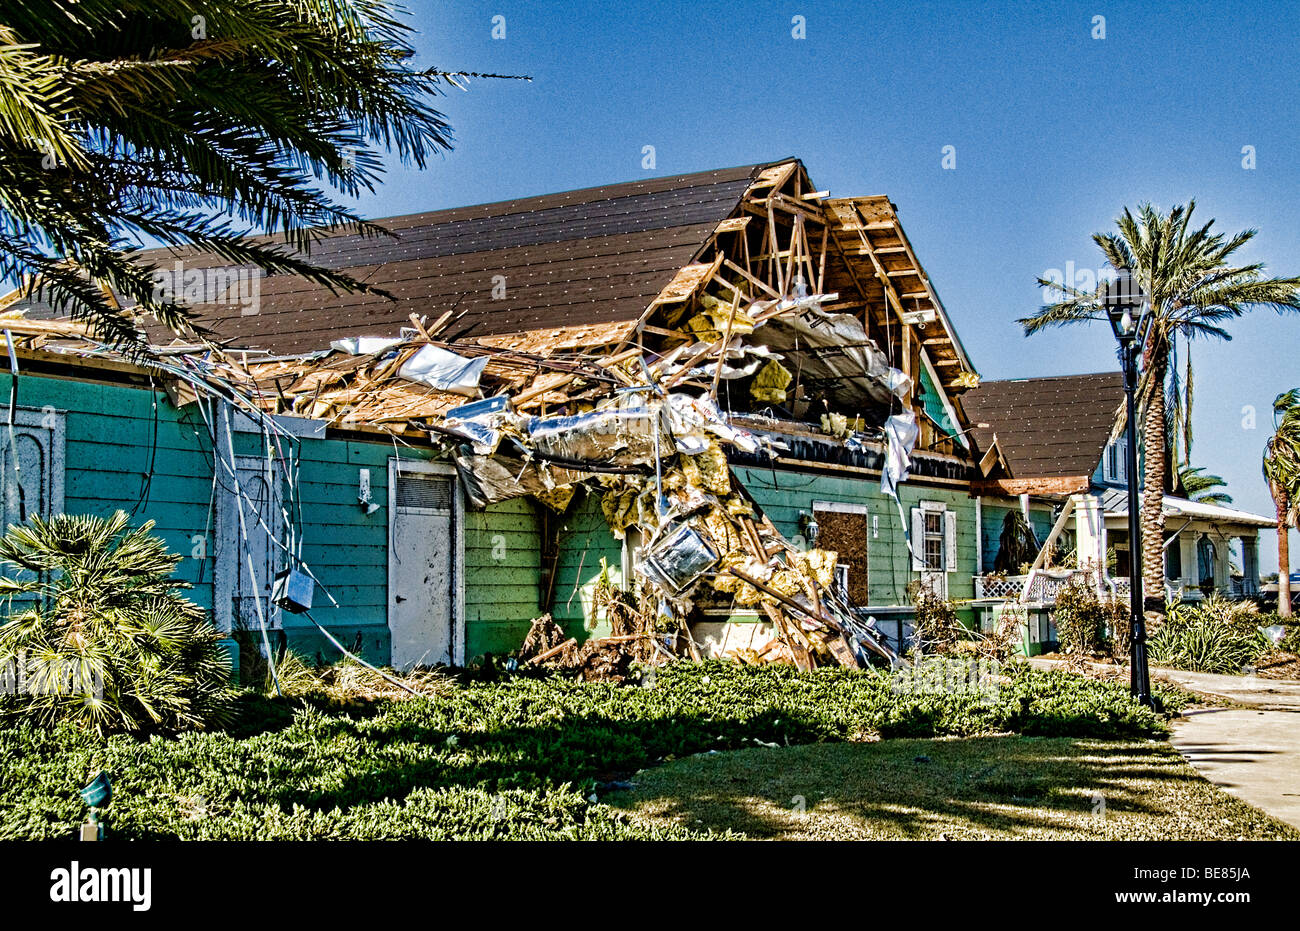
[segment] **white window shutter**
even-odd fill
[[[945,511],[944,517],[945,523],[945,570],[949,572],[955,571],[957,567],[956,522],[956,513],[952,511]]]
[[[911,536],[912,558],[911,562],[913,571],[921,571],[925,570],[924,555],[924,520],[922,508],[911,508]]]

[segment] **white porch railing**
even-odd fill
[[[1098,577],[1093,570],[1058,570],[1036,569],[1026,575],[1008,576],[973,576],[975,597],[979,599],[999,599],[1048,605],[1054,604],[1058,592],[1076,578],[1081,578],[1100,595],[1127,600],[1131,591],[1128,577]],[[1188,594],[1181,580],[1166,582],[1166,600],[1176,601],[1188,596],[1199,599],[1200,591],[1193,590]]]

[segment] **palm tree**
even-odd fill
[[[1226,489],[1228,483],[1218,475],[1204,473],[1204,467],[1194,467],[1184,464],[1178,467],[1175,489],[1182,492],[1189,500],[1216,505],[1229,505],[1234,500],[1230,494],[1215,489]]]
[[[0,625],[0,666],[25,670],[28,694],[0,701],[0,709],[45,725],[67,719],[97,731],[200,728],[226,722],[233,711],[229,660],[203,610],[180,594],[188,585],[171,577],[182,557],[169,553],[162,539],[152,535],[153,521],[131,530],[126,513],[117,510],[111,517],[59,515],[10,526],[0,538],[0,562],[8,563],[9,574],[0,577],[0,594],[8,616]]]
[[[0,34],[0,280],[25,283],[61,313],[92,322],[102,336],[120,347],[144,350],[137,319],[142,311],[181,334],[203,335],[181,300],[155,294],[153,269],[134,254],[149,242],[214,254],[230,264],[304,276],[335,289],[383,291],[311,261],[309,248],[328,226],[379,236],[385,231],[348,210],[327,188],[352,198],[373,189],[382,172],[381,153],[395,150],[403,163],[423,167],[430,155],[450,148],[450,128],[429,99],[470,74],[414,69],[407,27],[385,0],[230,0],[208,5],[186,0],[48,0],[4,5]],[[275,234],[255,241],[247,233]]]
[[[1300,389],[1293,389],[1278,396],[1274,402],[1274,433],[1266,443],[1263,458],[1263,472],[1275,505],[1277,525],[1279,570],[1278,575],[1279,593],[1278,598],[1279,614],[1290,617],[1292,611],[1289,582],[1289,531],[1300,519]]]
[[[1161,610],[1164,587],[1164,529],[1163,496],[1168,483],[1167,390],[1171,353],[1177,340],[1201,338],[1231,339],[1223,324],[1261,305],[1280,311],[1300,309],[1300,277],[1264,277],[1262,263],[1231,265],[1231,257],[1257,234],[1252,228],[1229,236],[1212,232],[1214,219],[1195,229],[1191,225],[1195,202],[1163,214],[1149,204],[1140,205],[1136,215],[1126,207],[1116,222],[1118,233],[1095,233],[1092,237],[1110,266],[1131,268],[1150,301],[1151,331],[1144,348],[1139,414],[1142,419],[1144,469],[1141,513],[1144,584],[1148,609]],[[1041,278],[1038,284],[1062,293],[1064,298],[1019,321],[1028,335],[1053,326],[1108,320],[1100,299],[1100,286],[1091,293]]]

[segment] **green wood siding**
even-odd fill
[[[530,621],[542,612],[539,606],[540,535],[534,506],[526,499],[514,499],[491,505],[483,511],[466,511],[464,540],[466,637],[466,656],[468,660],[486,653],[503,654],[518,648],[527,632]]]
[[[64,414],[66,432],[64,474],[65,512],[103,514],[137,508],[136,522],[152,519],[171,551],[184,556],[175,575],[194,585],[188,596],[206,609],[212,609],[215,560],[212,445],[208,428],[196,405],[177,411],[161,390],[119,385],[102,385],[67,378],[21,375],[18,398],[25,408],[51,408]],[[296,444],[300,461],[297,483],[304,560],[339,605],[335,607],[322,589],[316,593],[313,615],[350,649],[359,638],[365,658],[386,662],[389,655],[387,604],[388,459],[395,454],[392,443],[305,439]],[[310,659],[318,652],[329,658],[338,654],[307,618],[283,613],[283,625],[293,647]],[[373,500],[384,506],[369,516],[356,503],[360,468],[370,469]],[[261,435],[234,433],[235,454],[261,456],[280,453],[265,448]],[[402,448],[402,458],[426,459],[426,451]],[[467,584],[466,603],[484,600]],[[152,464],[152,480],[145,483]]]
[[[66,433],[64,479],[65,513],[107,515],[120,508],[129,512],[144,500],[137,512],[137,523],[150,518],[170,550],[183,556],[175,575],[195,586],[188,595],[204,608],[211,608],[213,567],[212,526],[209,519],[212,481],[209,433],[196,409],[177,411],[160,391],[94,384],[66,379],[21,375],[19,379],[19,404],[29,408],[48,408],[63,413]],[[153,451],[155,399],[157,403],[157,452]],[[152,460],[153,480],[146,482]]]
[[[879,480],[873,477],[855,477],[743,468],[737,470],[738,476],[781,533],[791,540],[799,534],[799,512],[811,512],[816,500],[865,505],[869,512],[868,525],[875,521],[868,542],[868,572],[871,605],[907,605],[906,585],[918,576],[911,570],[911,559],[895,501],[880,492]],[[905,481],[899,488],[905,519],[910,520],[910,510],[923,500],[942,502],[956,517],[957,568],[948,574],[949,597],[955,600],[972,598],[975,561],[975,528],[974,503],[965,489],[927,486]]]
[[[622,541],[615,539],[602,513],[598,495],[589,493],[570,512],[561,527],[559,539],[559,556],[554,596],[553,616],[570,634],[582,640],[592,636],[609,635],[608,622],[603,613],[593,617],[592,595],[601,571],[601,559],[605,559],[613,584],[622,585]]]

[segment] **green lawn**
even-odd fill
[[[0,727],[0,839],[61,838],[86,814],[77,792],[100,767],[111,771],[116,792],[107,816],[108,836],[129,839],[642,839],[702,836],[715,828],[753,828],[766,817],[730,824],[724,813],[752,805],[718,800],[715,816],[685,819],[644,818],[607,804],[616,783],[634,777],[667,804],[668,780],[725,758],[701,753],[782,747],[724,759],[754,760],[761,771],[781,774],[770,796],[776,806],[801,793],[819,814],[837,803],[832,788],[853,786],[869,801],[894,791],[897,805],[939,810],[949,798],[957,814],[978,801],[929,782],[939,774],[955,779],[959,770],[936,762],[966,746],[969,791],[1020,778],[999,769],[1009,759],[1044,783],[1042,803],[1059,804],[1075,789],[1086,796],[1125,769],[1171,773],[1168,791],[1113,793],[1115,811],[1142,800],[1153,809],[1180,811],[1193,788],[1233,817],[1243,809],[1173,764],[1165,743],[1166,719],[1133,703],[1124,686],[1016,664],[987,689],[949,684],[937,689],[878,673],[712,664],[675,663],[644,686],[582,683],[554,677],[461,683],[434,697],[339,706],[321,698],[287,701],[245,696],[239,723],[226,731],[143,738],[123,735],[103,739],[65,727],[52,731],[21,723]],[[1007,734],[1131,741],[1155,738],[1141,764],[1091,764],[1054,783],[1055,757],[1016,757],[1029,747],[1070,747],[1068,742],[1022,741]],[[680,808],[706,797],[705,786],[670,803]],[[831,760],[876,760],[883,770],[835,764]],[[926,742],[900,738],[980,737],[975,741]],[[1187,697],[1166,689],[1163,699],[1176,705]],[[766,783],[745,790],[764,799]],[[931,765],[908,762],[928,753]],[[816,776],[818,759],[831,768]]]
[[[753,838],[788,840],[952,839],[1173,840],[1300,839],[1300,832],[1207,783],[1164,740],[1112,741],[1003,736],[766,748],[693,757],[638,774],[634,790],[613,795],[609,801],[648,824],[737,833]]]

